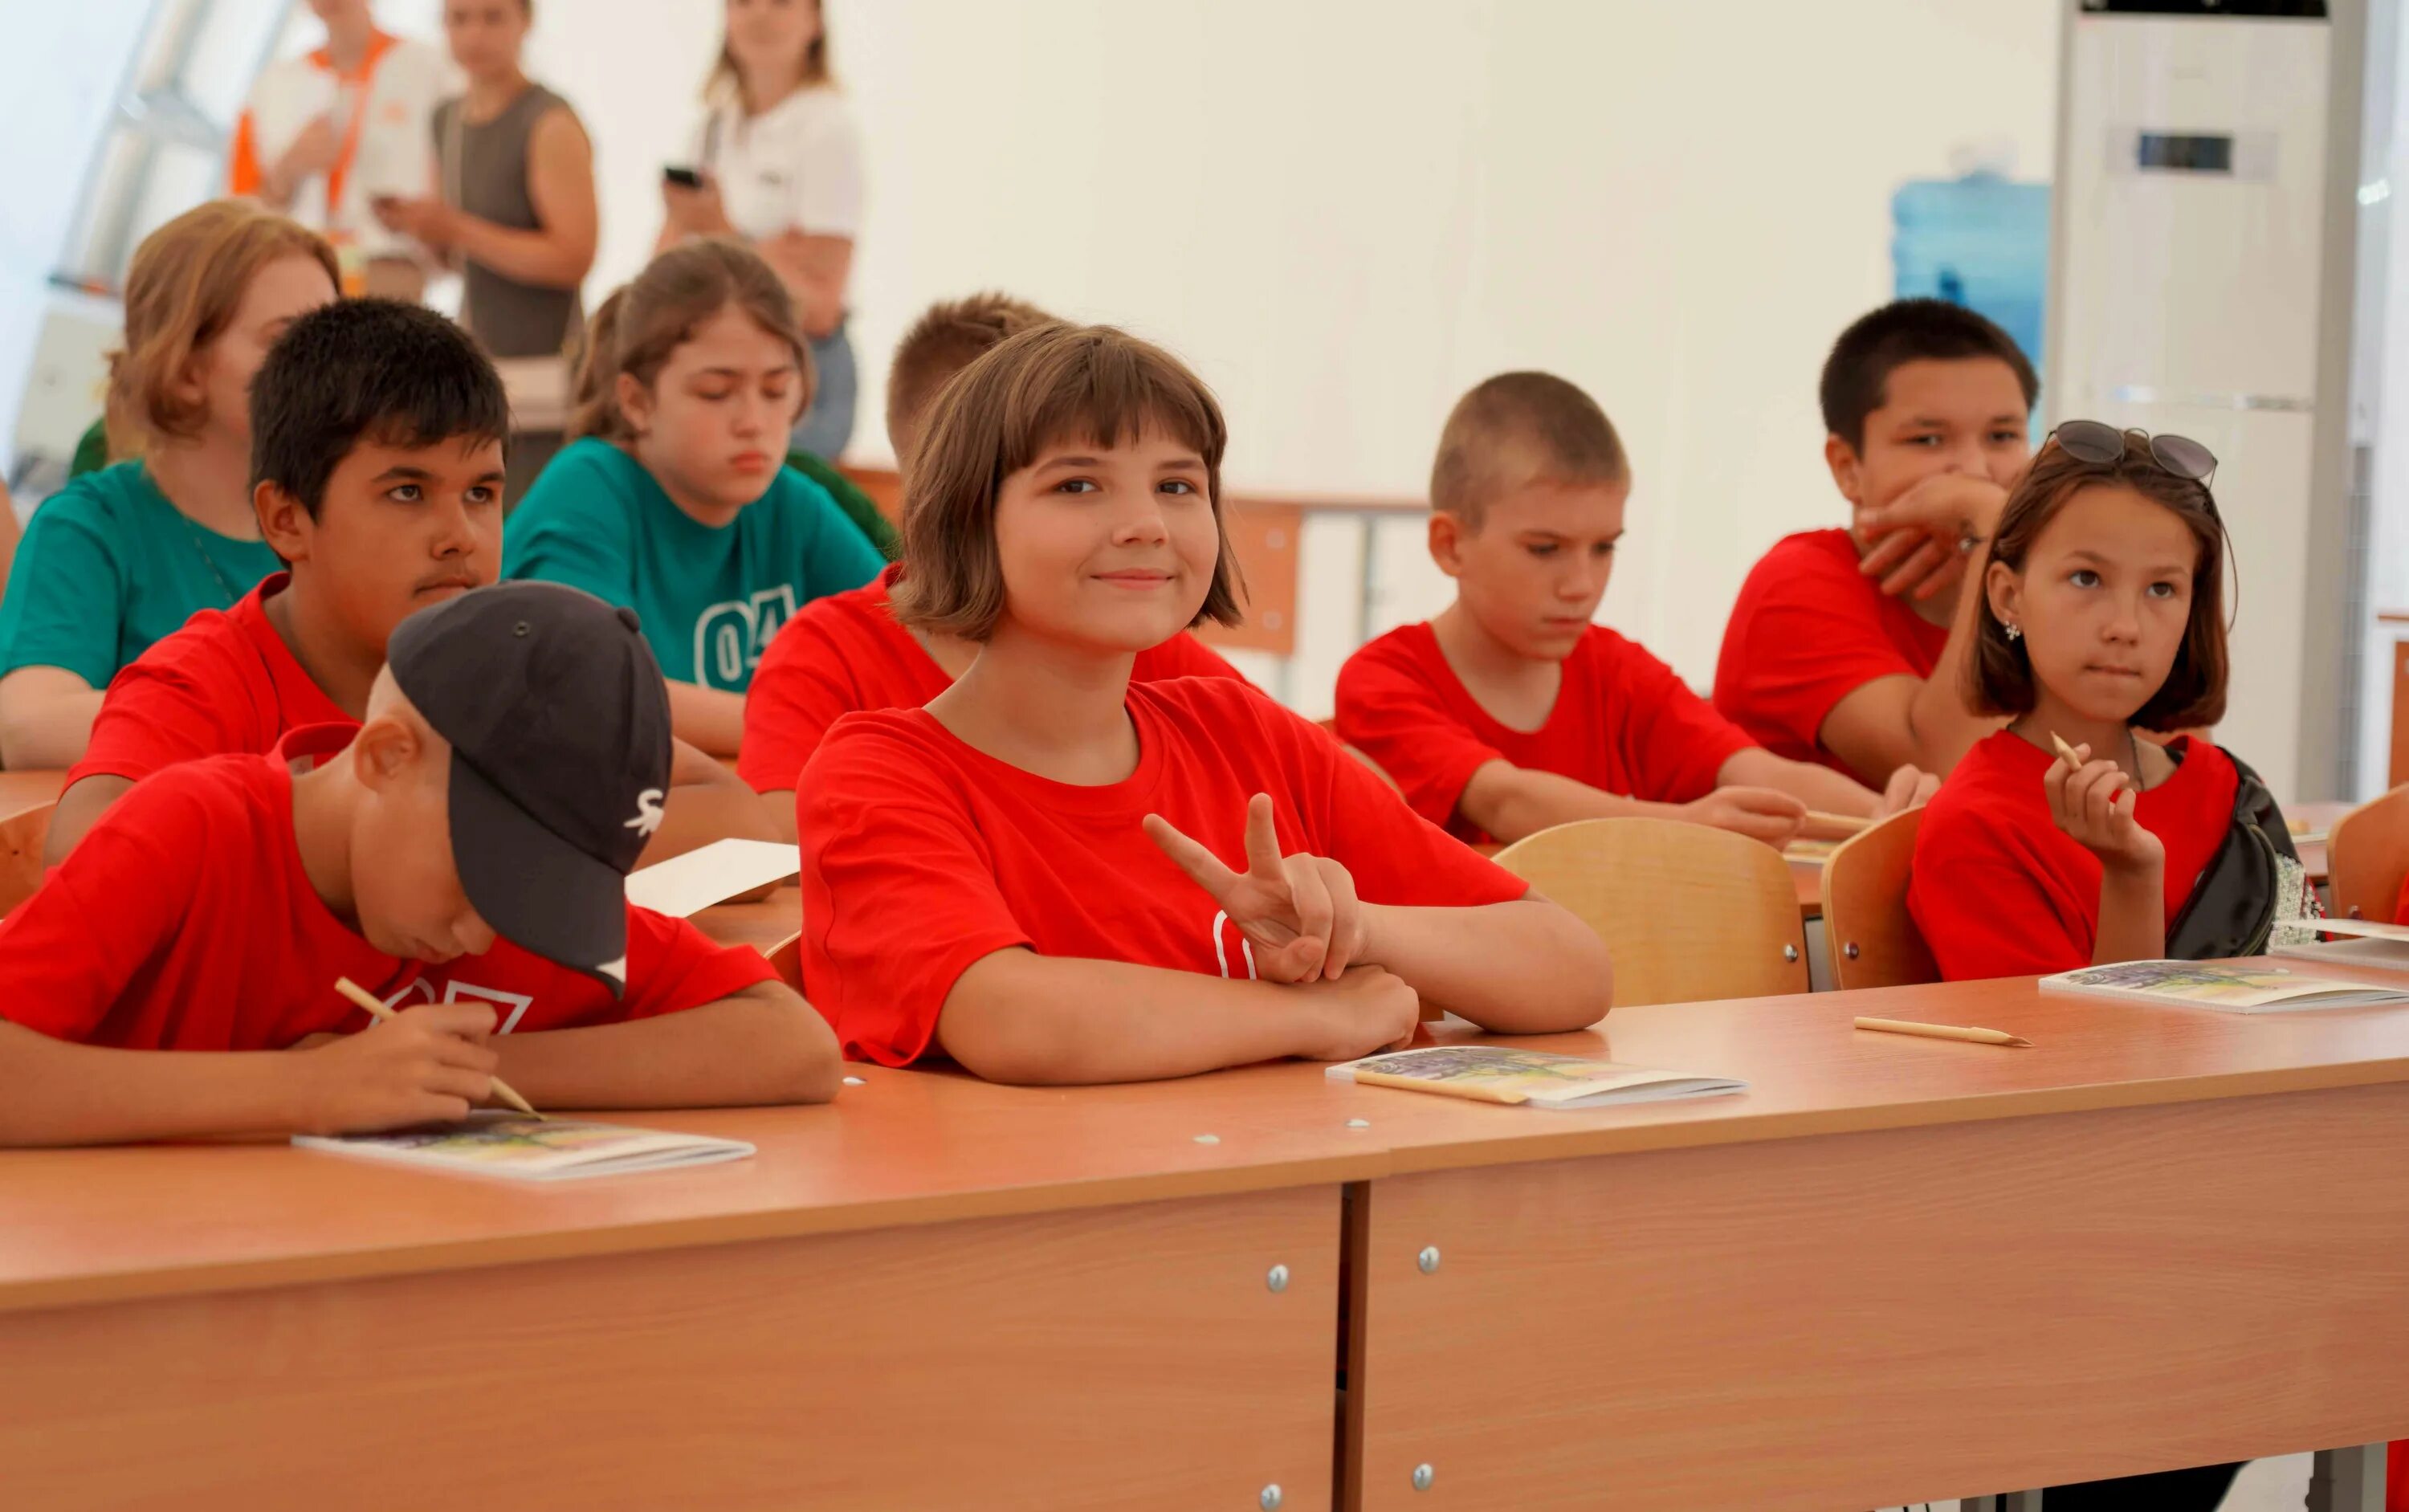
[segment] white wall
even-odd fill
[[[1218,389],[1231,415],[1233,483],[1254,491],[1420,496],[1439,422],[1460,390],[1505,367],[1551,367],[1590,388],[1622,428],[1638,468],[1632,537],[1603,616],[1654,646],[1697,684],[1709,680],[1727,607],[1749,565],[1781,533],[1835,521],[1839,506],[1822,469],[1812,386],[1824,349],[1845,322],[1888,295],[1888,194],[1902,179],[1943,172],[1951,147],[1976,138],[2012,143],[2025,174],[2044,175],[2052,159],[2057,7],[2050,0],[1726,0],[1723,5],[1621,0],[829,0],[836,61],[864,122],[873,200],[859,253],[854,333],[867,370],[855,456],[879,459],[884,353],[928,300],[998,285],[1068,315],[1121,322],[1184,353]],[[717,0],[547,0],[537,47],[542,75],[580,105],[598,137],[606,222],[594,296],[640,266],[657,227],[659,166],[681,157],[716,31]],[[1355,532],[1336,525],[1309,531],[1296,703],[1318,713],[1354,636]],[[1408,522],[1380,532],[1381,624],[1430,613],[1446,593]]]

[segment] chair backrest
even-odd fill
[[[1935,982],[1940,979],[1937,965],[1907,906],[1908,881],[1923,814],[1919,808],[1897,814],[1859,833],[1837,848],[1826,861],[1822,885],[1824,924],[1836,988],[1844,989]]]
[[[1613,818],[1574,822],[1530,836],[1499,851],[1495,861],[1578,916],[1607,943],[1614,967],[1614,1001],[1618,1006],[1800,993],[1810,989],[1799,901],[1788,867],[1776,850],[1738,834],[1682,822],[1650,818]]]
[[[2335,913],[2338,916],[2384,921],[2393,920],[2405,879],[2409,879],[2409,785],[2403,785],[2349,813],[2332,826],[2329,845],[2330,874]]]
[[[15,909],[38,890],[44,876],[43,857],[48,828],[56,805],[53,800],[27,808],[0,822],[0,916]]]
[[[782,982],[798,992],[802,992],[801,943],[802,935],[799,932],[783,941],[767,953],[769,960]]]

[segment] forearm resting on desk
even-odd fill
[[[1365,903],[1365,958],[1403,979],[1425,1003],[1444,1009],[1493,1032],[1514,1034],[1560,1032],[1588,1027],[1606,1016],[1612,1002],[1612,964],[1603,941],[1567,911],[1536,895],[1513,901],[1473,907],[1406,908]]]
[[[720,1001],[672,1014],[608,1025],[496,1037],[491,1043],[501,1058],[497,1074],[539,1108],[589,1109],[740,1106],[828,1102],[839,1086],[841,1058],[832,1033],[821,1015],[783,984],[766,982]]]
[[[70,767],[82,758],[105,695],[75,673],[54,667],[24,667],[0,677],[0,766],[11,770],[53,770]]]
[[[1562,824],[1594,818],[1625,817],[1682,818],[1680,805],[1652,802],[1612,794],[1557,773],[1518,767],[1504,760],[1492,760],[1477,770],[1458,799],[1457,809],[1464,818],[1502,842],[1510,842]]]
[[[670,679],[667,683],[673,731],[677,738],[714,756],[732,756],[740,750],[743,730],[743,695]]]
[[[310,1127],[301,1088],[306,1070],[288,1053],[186,1053],[102,1048],[57,1040],[17,1024],[0,1024],[0,1146],[101,1145],[170,1139],[296,1131]]]
[[[947,996],[935,1034],[940,1047],[961,1066],[988,1080],[1021,1085],[1077,1085],[1163,1079],[1289,1057],[1348,1060],[1409,1037],[1420,1018],[1413,994],[1384,972],[1360,967],[1338,981],[1289,986],[1107,960],[1046,958],[1017,946],[986,956],[963,972]]]

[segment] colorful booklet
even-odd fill
[[[2409,926],[2356,919],[2318,919],[2302,923],[2297,931],[2306,936],[2298,942],[2273,944],[2269,950],[2271,955],[2397,971],[2409,971]],[[2330,941],[2317,940],[2319,933],[2346,937]]]
[[[296,1136],[294,1145],[390,1161],[525,1180],[548,1181],[628,1174],[733,1160],[754,1156],[756,1146],[744,1142],[582,1121],[529,1118],[516,1114],[480,1113],[464,1121],[368,1135],[331,1137]]]
[[[1456,1045],[1415,1049],[1380,1055],[1326,1068],[1330,1078],[1500,1103],[1523,1104],[1553,1110],[1596,1107],[1745,1091],[1746,1082],[1530,1050],[1486,1045]]]
[[[2201,1007],[2243,1014],[2409,1003],[2409,991],[2373,985],[2296,975],[2282,970],[2171,960],[2147,960],[2088,968],[2041,979],[2040,988],[2157,1003]]]

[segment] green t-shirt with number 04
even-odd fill
[[[57,667],[104,689],[121,669],[202,609],[226,610],[282,564],[265,541],[226,537],[188,518],[166,497],[139,461],[127,461],[79,476],[38,506],[26,526],[0,601],[0,675],[28,667]]]
[[[885,567],[880,554],[820,487],[791,468],[782,467],[766,493],[724,527],[706,526],[680,510],[637,460],[612,443],[589,437],[566,447],[546,468],[506,522],[503,577],[567,583],[636,612],[662,670],[671,680],[743,694],[772,638],[804,603],[866,583]]]

